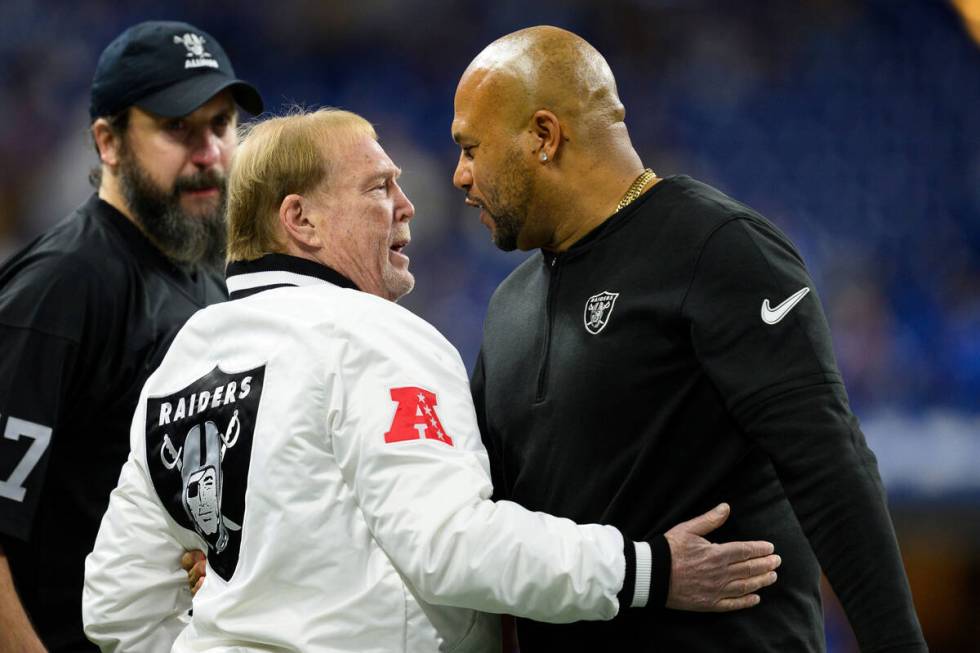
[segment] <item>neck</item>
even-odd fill
[[[348,279],[360,290],[389,299],[367,287],[364,281],[365,277],[363,274],[357,274],[359,268],[358,262],[346,255],[342,248],[313,247],[302,244],[280,232],[281,240],[284,244],[284,249],[281,253],[313,262],[330,269]]]
[[[320,265],[326,266],[338,271],[336,267],[330,265],[316,255],[318,252],[309,248],[302,247],[293,240],[280,231],[280,241],[284,243],[284,247],[282,252],[277,252],[284,254],[314,262]]]
[[[142,231],[142,226],[130,209],[123,195],[118,178],[114,175],[103,165],[102,172],[102,179],[98,191],[99,198],[113,207],[134,224]]]
[[[568,175],[574,181],[564,184],[575,188],[563,189],[563,205],[552,213],[560,218],[560,222],[555,226],[550,243],[542,248],[556,253],[567,250],[613,215],[627,190],[644,170],[642,162],[631,147],[629,153],[621,158],[617,165],[607,161],[590,161],[584,173]],[[644,191],[658,181],[655,177],[644,187]]]

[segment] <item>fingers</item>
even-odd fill
[[[727,612],[744,609],[758,605],[761,600],[759,595],[751,594],[750,595],[733,598],[723,599],[717,602],[712,611],[717,612]]]
[[[190,571],[191,567],[196,563],[207,559],[203,551],[197,550],[185,551],[180,560],[181,567],[186,571]]]
[[[781,557],[774,554],[773,543],[765,541],[750,541],[713,544],[704,537],[725,523],[731,511],[727,504],[721,504],[713,510],[676,526],[664,533],[672,555],[671,581],[666,604],[668,608],[686,610],[719,612],[744,609],[758,604],[760,597],[755,593],[777,581],[775,569],[781,565]]]
[[[774,552],[774,544],[764,541],[750,541],[748,542],[731,542],[717,545],[719,551],[730,564],[732,564],[755,558],[764,557],[770,555]]]
[[[191,589],[192,593],[192,595],[196,595],[201,588],[205,580],[203,576],[202,576]]]
[[[202,578],[206,576],[206,564],[203,559],[195,564],[188,572],[189,584],[193,587]]]
[[[184,553],[180,560],[181,567],[188,573],[188,583],[194,594],[200,586],[206,574],[206,556],[201,550],[192,550]]]
[[[703,536],[718,528],[725,523],[730,513],[730,506],[726,503],[721,503],[712,510],[681,524],[676,527],[700,536]]]
[[[728,568],[728,576],[734,580],[747,578],[763,574],[776,569],[781,565],[781,559],[779,555],[772,555],[731,564]]]
[[[776,582],[777,578],[777,572],[771,571],[745,579],[740,579],[729,582],[723,589],[722,598],[736,598],[753,593]]]

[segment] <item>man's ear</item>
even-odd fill
[[[538,162],[545,165],[553,161],[558,157],[563,135],[561,125],[556,115],[548,110],[542,109],[535,112],[532,117],[530,131],[534,141],[534,154]]]
[[[285,197],[279,206],[279,219],[288,240],[300,249],[306,251],[319,249],[323,246],[317,227],[311,219],[309,201],[301,195],[291,194]]]
[[[112,129],[107,119],[103,118],[98,118],[92,124],[90,129],[102,163],[103,164],[113,168],[117,166],[120,160],[121,140],[120,136]]]

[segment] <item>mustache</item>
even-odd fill
[[[202,171],[189,176],[178,177],[174,183],[174,194],[189,191],[195,191],[216,188],[223,192],[226,189],[227,181],[226,177],[218,171],[213,170]]]
[[[390,244],[403,243],[408,243],[411,239],[411,234],[409,230],[404,230],[392,235],[390,239]]]

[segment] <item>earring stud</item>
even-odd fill
[[[548,156],[546,152],[541,152],[540,156],[540,160],[543,162],[545,162],[548,160]]]

